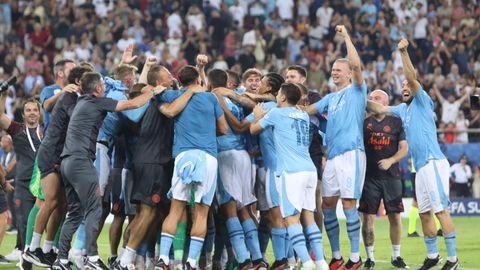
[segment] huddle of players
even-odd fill
[[[42,165],[40,149],[38,159],[43,182],[47,174],[55,173],[59,179],[58,164],[63,182],[57,181],[57,188],[63,183],[69,211],[61,232],[58,258],[52,266],[56,269],[70,269],[67,258],[73,234],[85,218],[87,258],[74,260],[76,268],[107,269],[98,255],[96,244],[102,212],[102,188],[97,182],[102,176],[92,163],[96,156],[99,161],[99,144],[110,150],[109,139],[115,142],[118,132],[102,141],[102,130],[111,114],[122,120],[127,160],[133,173],[133,188],[130,201],[137,204],[135,217],[127,229],[125,247],[116,260],[109,261],[109,265],[117,269],[133,269],[134,254],[141,254],[140,248],[150,251],[158,223],[163,219],[159,258],[155,269],[168,269],[171,261],[169,256],[178,225],[188,220],[186,203],[194,203],[187,269],[197,269],[197,259],[203,247],[210,259],[213,243],[208,241],[212,219],[209,210],[216,189],[219,219],[224,220],[229,238],[223,244],[232,247],[239,262],[239,269],[267,269],[263,256],[256,221],[250,207],[257,199],[252,195],[254,190],[258,198],[258,207],[270,228],[275,261],[271,268],[282,269],[295,263],[292,247],[300,258],[305,269],[359,269],[362,263],[359,253],[360,222],[356,212],[356,200],[361,198],[365,174],[366,160],[363,140],[366,88],[362,77],[358,55],[343,26],[337,26],[336,31],[345,38],[349,60],[338,60],[332,68],[332,78],[339,91],[307,107],[308,91],[302,84],[282,83],[283,78],[273,72],[261,78],[254,69],[245,72],[243,79],[248,91],[257,90],[258,94],[242,95],[226,88],[230,76],[223,70],[214,70],[209,73],[208,94],[200,87],[203,70],[188,66],[179,71],[180,82],[186,89],[164,91],[173,81],[170,73],[164,68],[147,64],[139,81],[148,81],[147,87],[132,85],[131,97],[145,91],[134,99],[121,101],[105,98],[105,83],[99,74],[84,71],[76,80],[78,93],[64,93],[57,101],[52,114],[51,124],[42,144],[54,159],[49,157],[50,167]],[[421,141],[426,141],[434,159],[417,163],[420,172],[425,164],[424,181],[435,181],[436,194],[427,183],[422,185],[417,172],[417,190],[439,197],[419,196],[420,211],[429,255],[421,269],[428,269],[441,261],[436,245],[436,237],[429,237],[431,207],[444,225],[448,259],[443,269],[454,269],[459,266],[455,254],[455,231],[446,209],[448,190],[441,186],[443,179],[430,180],[431,175],[438,175],[435,162],[442,159],[428,135],[420,133]],[[333,259],[329,267],[324,260],[321,234],[312,211],[316,208],[317,170],[308,152],[314,129],[319,129],[325,136],[328,152],[322,187],[324,223],[332,248]],[[404,85],[404,98],[411,109],[404,112],[397,107],[387,107],[369,102],[368,109],[379,114],[394,114],[401,117],[409,140],[408,126],[417,121],[404,116],[419,111],[414,107],[419,87],[412,67]],[[351,247],[350,257],[346,266],[340,254],[338,221],[335,208],[340,196],[343,204]],[[41,248],[25,252],[33,262],[42,263]],[[410,66],[405,41],[401,40],[400,47],[405,68]],[[314,264],[307,249],[307,241],[317,260]],[[167,197],[171,200],[169,214],[164,210]],[[414,159],[425,160],[424,153],[418,156],[413,147]],[[138,111],[129,115],[117,112],[133,109]],[[257,158],[253,167],[250,159],[261,154],[264,160]],[[131,143],[132,133],[137,135],[135,147]],[[277,100],[256,104],[253,100],[273,100]],[[328,121],[320,115],[328,111]],[[253,112],[245,117],[247,110],[253,108]],[[417,143],[414,147],[425,148]]]

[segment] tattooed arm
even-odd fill
[[[257,103],[250,98],[245,96],[243,96],[231,90],[224,88],[217,88],[212,91],[215,94],[220,94],[221,96],[225,96],[229,98],[236,103],[237,103],[244,108],[247,109],[253,110],[256,104]]]

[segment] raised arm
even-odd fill
[[[357,86],[361,86],[363,83],[363,77],[361,69],[361,64],[359,56],[356,49],[351,40],[349,35],[347,33],[346,27],[342,25],[338,25],[335,29],[337,33],[343,37],[344,37],[347,50],[348,58],[349,59],[353,74],[352,76],[354,84]]]
[[[143,83],[147,85],[148,85],[148,81],[147,78],[148,72],[152,66],[156,65],[158,63],[158,59],[154,56],[149,56],[146,60],[141,75],[140,75],[138,83]]]
[[[2,92],[0,99],[0,127],[2,130],[6,130],[10,127],[11,121],[11,120],[5,113],[5,109],[6,101],[8,94],[9,90]]]
[[[384,115],[388,115],[392,116],[394,115],[391,111],[390,106],[384,106],[380,104],[367,100],[367,104],[366,108],[370,111],[374,112],[378,114]]]
[[[413,96],[415,96],[420,88],[420,84],[418,82],[416,78],[416,72],[410,59],[407,50],[407,48],[409,44],[407,40],[402,36],[402,40],[399,42],[398,47],[399,48],[401,57],[405,76],[408,83]]]
[[[442,105],[443,105],[443,104],[445,101],[445,99],[441,94],[438,88],[438,85],[436,84],[434,84],[433,88],[437,97]]]
[[[200,78],[203,84],[202,85],[206,90],[206,86],[207,87],[205,74],[204,67],[207,63],[208,65],[208,58],[207,56],[203,54],[199,54],[197,57],[196,61],[197,63],[196,67],[200,74]]]
[[[188,103],[192,96],[196,93],[198,93],[203,92],[203,88],[200,86],[196,86],[192,87],[189,87],[181,96],[171,103],[164,103],[160,108],[160,112],[166,116],[170,118],[174,117],[182,111]]]
[[[244,119],[241,123],[238,119],[230,110],[223,99],[221,95],[217,93],[216,95],[222,108],[224,112],[225,117],[228,123],[235,133],[240,133],[245,131],[249,129],[250,127],[250,122],[246,119]]]
[[[465,99],[469,97],[469,93],[468,92],[466,93],[458,100],[459,104],[462,104],[465,100]]]
[[[137,58],[137,56],[133,56],[133,52],[134,46],[133,44],[128,44],[122,56],[122,59],[120,63],[129,64]]]

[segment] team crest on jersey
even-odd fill
[[[160,201],[160,196],[158,194],[154,194],[152,197],[152,201],[155,203],[161,202]]]
[[[387,125],[388,126],[384,126],[383,129],[384,132],[387,133],[391,131],[391,127]]]
[[[370,123],[367,125],[367,129],[372,130],[372,126],[373,127],[372,123]]]

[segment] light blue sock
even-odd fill
[[[172,249],[172,245],[174,237],[173,235],[165,234],[167,233],[163,233],[161,234],[160,249],[160,256],[165,258],[166,257],[170,258],[169,253],[170,255],[170,250]],[[166,261],[167,265],[169,264]]]
[[[305,230],[304,228],[303,232],[306,240],[306,247],[309,254],[311,253],[311,248],[309,240],[308,235]]]
[[[258,237],[260,246],[260,250],[262,254],[265,254],[268,247],[268,245],[270,238],[267,225],[263,218],[260,221],[258,231]]]
[[[322,260],[320,259],[324,257],[323,251],[323,239],[322,234],[319,229],[315,222],[314,222],[308,226],[305,230],[305,234],[308,239],[309,242],[315,256],[316,260]]]
[[[424,237],[424,240],[426,244],[428,256],[429,258],[434,259],[438,254],[437,240],[437,236],[433,236],[435,237]]]
[[[82,222],[78,228],[73,248],[79,250],[85,249],[86,245],[85,223],[85,222],[83,219]]]
[[[444,234],[444,239],[447,251],[447,256],[450,257],[456,257],[456,230],[453,231],[453,232],[447,235]]]
[[[141,242],[139,246],[137,247],[136,254],[142,256],[142,257],[146,257],[146,255],[148,247],[148,243]]]
[[[359,218],[357,214],[357,210],[354,208],[355,209],[350,209],[344,210],[344,212],[346,217],[347,231],[349,240],[350,238],[351,249],[351,253],[355,253],[359,252],[359,248],[360,228],[360,222]]]
[[[272,246],[274,254],[276,260],[279,261],[285,258],[286,258],[286,250],[285,245],[286,241],[285,240],[286,235],[286,231],[283,227],[282,229],[276,228],[272,228]]]
[[[339,225],[336,213],[336,209],[323,209],[325,229],[330,242],[332,252],[335,252],[340,251],[339,234],[340,232]]]
[[[286,254],[287,258],[291,258],[295,255],[294,252],[293,247],[291,242],[290,237],[287,230],[285,229],[286,232],[285,241]]]
[[[215,228],[214,219],[212,218],[213,219],[209,219],[207,223],[207,233],[205,239],[205,252],[208,253],[212,253],[214,243],[215,239]]]
[[[253,262],[254,261],[262,258],[262,256],[258,239],[258,231],[253,219],[249,219],[242,223],[242,225],[245,235],[247,247],[251,254]]]
[[[289,235],[291,238],[291,242],[294,249],[297,254],[300,258],[303,265],[310,261],[311,263],[311,259],[308,252],[306,248],[305,238],[301,228],[300,224],[296,223],[297,224],[290,225],[287,230],[288,230]]]
[[[189,252],[188,258],[196,261],[198,256],[200,253],[201,252],[204,241],[204,239],[196,237],[191,237],[190,247]]]
[[[237,256],[240,263],[246,262],[244,261],[248,259],[249,259],[247,248],[245,244],[245,235],[239,220],[237,217],[232,217],[226,221],[227,228],[230,238],[231,243]]]

